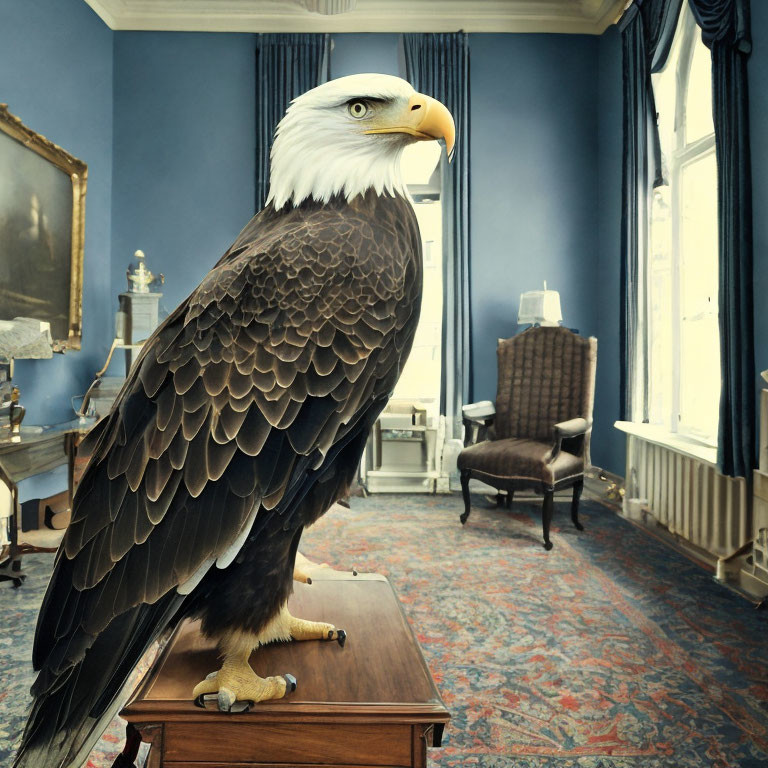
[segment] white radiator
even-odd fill
[[[751,507],[747,494],[747,486],[744,478],[731,478],[720,474],[712,463],[650,441],[636,435],[627,434],[627,496],[643,500],[642,504],[658,522],[693,544],[718,557],[728,556],[752,538]],[[628,498],[624,504],[633,504]]]

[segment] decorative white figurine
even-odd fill
[[[149,293],[149,286],[157,277],[147,269],[145,262],[145,255],[143,251],[138,250],[133,254],[139,263],[133,273],[127,270],[127,275],[130,291],[138,293]],[[159,275],[161,281],[163,276]]]

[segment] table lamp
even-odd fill
[[[53,354],[53,342],[50,331],[50,323],[31,318],[18,317],[9,321],[0,319],[0,427],[10,427],[12,434],[18,435],[25,411],[19,402],[19,389],[12,384],[13,372],[13,363],[15,359],[50,359]]]
[[[543,289],[521,293],[518,316],[518,324],[528,324],[546,326],[558,326],[562,321],[562,316],[559,291],[547,290],[546,280]]]

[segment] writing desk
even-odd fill
[[[296,617],[331,622],[348,632],[344,649],[334,641],[312,641],[270,644],[253,652],[250,662],[256,673],[263,677],[291,672],[298,680],[297,690],[282,699],[258,703],[247,713],[231,714],[196,707],[190,698],[194,685],[221,665],[215,645],[201,637],[197,622],[182,623],[121,715],[129,724],[129,733],[152,744],[146,765],[155,768],[309,768],[342,766],[360,768],[425,768],[427,746],[440,746],[443,729],[450,717],[438,693],[414,635],[388,581],[380,575],[328,573],[327,578],[315,570],[312,585],[298,584],[288,606]],[[131,765],[132,757],[114,765]]]

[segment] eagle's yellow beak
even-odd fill
[[[404,111],[393,118],[387,120],[385,124],[363,131],[367,134],[396,133],[406,133],[415,137],[420,140],[436,140],[441,138],[445,140],[446,148],[449,160],[451,158],[455,140],[455,127],[453,117],[447,108],[440,102],[428,96],[416,92],[410,99]]]

